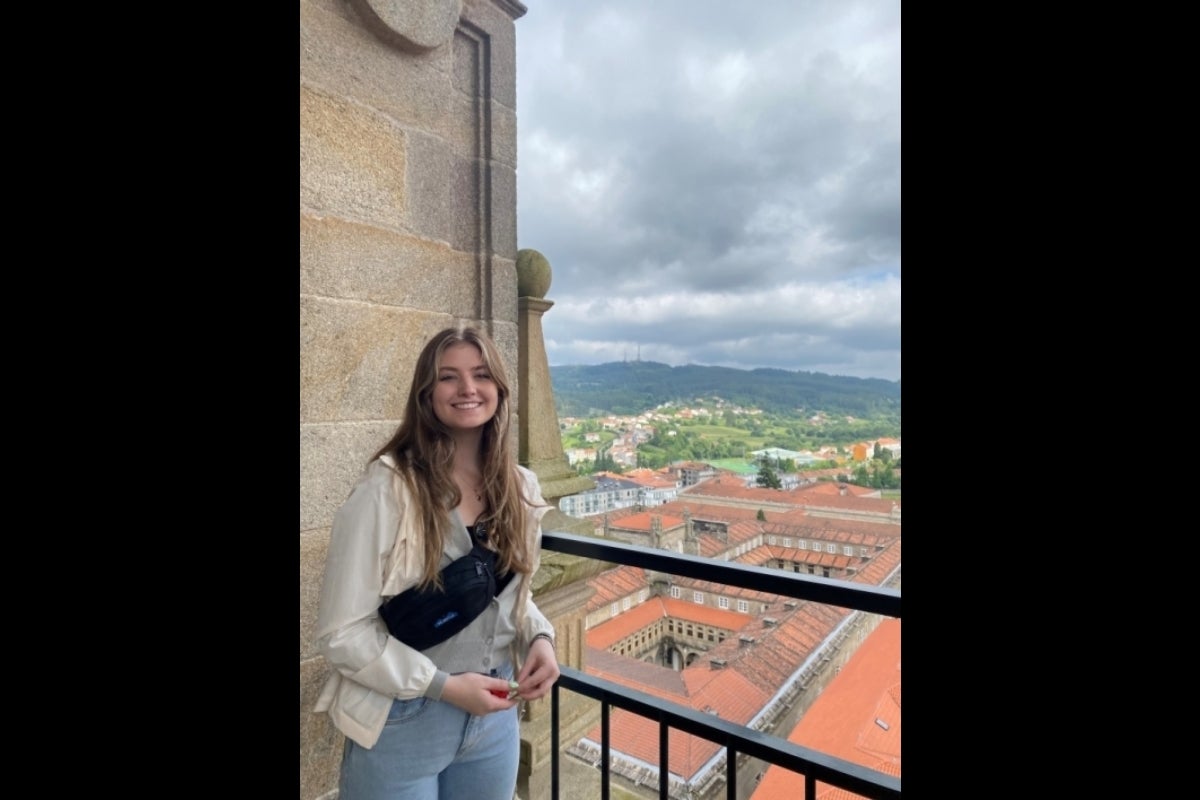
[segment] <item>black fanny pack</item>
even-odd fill
[[[379,612],[392,636],[417,650],[424,650],[442,642],[464,629],[478,616],[509,582],[513,574],[507,573],[498,581],[495,576],[495,552],[483,546],[473,538],[473,547],[468,554],[453,561],[441,570],[442,590],[432,586],[425,589],[413,587],[387,601],[380,607]]]

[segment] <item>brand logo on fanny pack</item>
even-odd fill
[[[433,625],[435,629],[440,627],[458,616],[458,611],[450,611],[442,617],[435,621]]]

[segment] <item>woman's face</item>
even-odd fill
[[[468,430],[478,428],[490,421],[498,409],[498,390],[478,348],[468,343],[458,343],[448,347],[443,352],[432,396],[432,403],[435,416],[451,430]]]

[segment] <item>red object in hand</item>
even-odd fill
[[[489,692],[498,698],[508,700],[518,693],[519,687],[519,683],[514,680],[509,680],[508,690],[489,690]]]

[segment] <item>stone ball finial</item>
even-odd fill
[[[520,249],[517,255],[516,267],[518,284],[518,296],[527,297],[544,298],[551,284],[552,274],[550,264],[543,254],[533,249]]]

